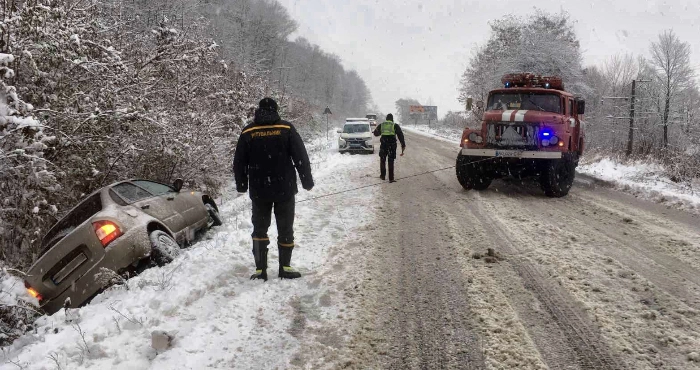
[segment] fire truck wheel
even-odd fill
[[[481,163],[472,163],[475,159],[471,157],[459,154],[457,159],[456,170],[457,179],[462,187],[467,190],[484,190],[488,188],[492,182],[492,178],[485,170]]]
[[[559,160],[553,160],[549,161],[544,165],[541,173],[540,184],[545,193],[549,197],[562,197],[567,195],[573,183],[575,175],[576,162],[575,158],[566,158]]]

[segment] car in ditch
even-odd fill
[[[93,192],[61,218],[46,234],[42,240],[40,256],[27,272],[25,285],[29,293],[38,300],[42,310],[50,315],[65,307],[75,308],[83,305],[105,288],[100,275],[109,272],[120,275],[139,271],[151,265],[163,265],[171,261],[181,248],[195,239],[197,232],[222,224],[216,203],[208,194],[182,189],[183,180],[177,179],[172,186],[148,180],[135,179],[112,184]]]
[[[585,111],[585,101],[564,90],[562,79],[529,73],[503,75],[502,82],[504,87],[489,92],[482,119],[481,127],[477,129],[466,128],[463,132],[456,164],[456,173],[459,183],[466,189],[484,190],[489,187],[493,179],[508,176],[518,177],[537,176],[541,186],[547,196],[560,197],[567,195],[573,183],[579,159],[583,154],[585,133],[583,118]]]
[[[373,153],[375,152],[371,127],[367,118],[347,118],[343,128],[337,131],[340,135],[338,139],[338,147],[340,153],[350,152],[351,153]]]

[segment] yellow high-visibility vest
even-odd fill
[[[380,129],[382,137],[383,136],[393,136],[396,134],[395,129],[395,123],[391,121],[386,121],[381,124],[381,129]]]

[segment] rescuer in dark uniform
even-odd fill
[[[386,176],[386,160],[388,156],[389,181],[394,183],[394,161],[396,157],[397,145],[396,140],[397,136],[401,144],[402,150],[401,156],[403,156],[406,147],[403,133],[399,125],[393,122],[393,115],[389,113],[386,117],[386,121],[377,126],[374,131],[374,136],[381,136],[379,153],[380,159],[380,176],[381,180],[385,180]]]
[[[291,279],[302,277],[300,273],[291,268],[290,263],[294,246],[293,225],[295,213],[295,195],[298,191],[296,173],[297,171],[303,188],[309,191],[314,185],[308,155],[301,137],[293,126],[279,117],[277,104],[272,98],[264,98],[259,103],[259,108],[255,111],[254,122],[243,129],[238,141],[234,158],[233,166],[237,191],[243,193],[249,190],[252,202],[253,244],[253,253],[257,270],[250,278],[267,280],[267,259],[269,240],[267,232],[271,222],[271,214],[273,207],[278,231],[279,277]]]

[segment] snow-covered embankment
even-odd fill
[[[112,369],[279,368],[300,367],[310,360],[298,351],[303,348],[315,348],[314,361],[331,362],[338,360],[334,356],[353,330],[345,323],[353,314],[343,290],[354,285],[354,269],[362,267],[363,251],[357,248],[355,230],[372,222],[374,197],[371,188],[309,201],[305,199],[376,182],[373,177],[375,156],[340,155],[323,141],[310,146],[316,186],[311,192],[302,191],[297,195],[296,242],[292,263],[304,276],[294,281],[277,279],[277,250],[272,246],[269,258],[271,280],[265,283],[248,279],[254,268],[251,252],[250,201],[247,196],[238,196],[232,186],[218,202],[225,224],[208,232],[204,239],[189,248],[170,265],[150,269],[128,281],[126,285],[113,287],[93,300],[89,306],[38,319],[34,332],[25,335],[3,350],[1,369]],[[172,347],[159,353],[151,347],[152,331],[164,331],[173,337]],[[274,247],[276,232],[274,221],[269,233]]]

